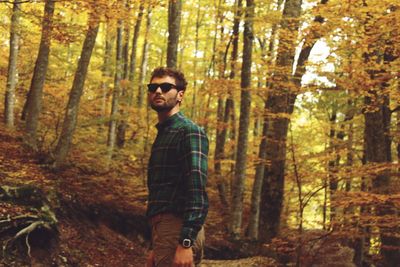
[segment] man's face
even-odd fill
[[[179,91],[173,86],[168,92],[163,92],[159,86],[154,92],[148,91],[148,100],[151,106],[154,110],[158,112],[169,111],[177,105],[179,104],[183,97],[183,91]],[[151,80],[151,84],[160,84],[167,83],[171,84],[176,85],[176,82],[174,78],[169,76],[165,76],[163,77],[155,77]]]

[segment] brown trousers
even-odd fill
[[[156,218],[151,219],[152,233],[152,239],[153,249],[155,256],[155,267],[168,267],[172,266],[180,234],[182,227],[183,222],[182,218],[177,217],[172,214],[161,214],[156,216]],[[197,238],[192,247],[193,251],[194,258],[194,262],[195,266],[200,266],[200,263],[203,257],[204,245],[205,240],[204,227],[199,232]]]

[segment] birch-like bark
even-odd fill
[[[15,0],[13,6],[13,10],[11,19],[10,34],[8,67],[8,71],[6,87],[5,98],[5,108],[4,115],[5,123],[8,128],[13,128],[14,126],[15,92],[15,87],[16,89],[18,71],[17,67],[19,47],[20,33],[20,27],[21,5],[18,0]]]

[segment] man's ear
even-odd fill
[[[180,91],[178,91],[178,97],[179,95],[178,99],[180,103],[181,102],[183,98],[184,95],[184,91],[182,90]]]

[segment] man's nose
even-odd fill
[[[158,86],[155,92],[155,93],[160,94],[162,94],[162,91],[160,86]]]

